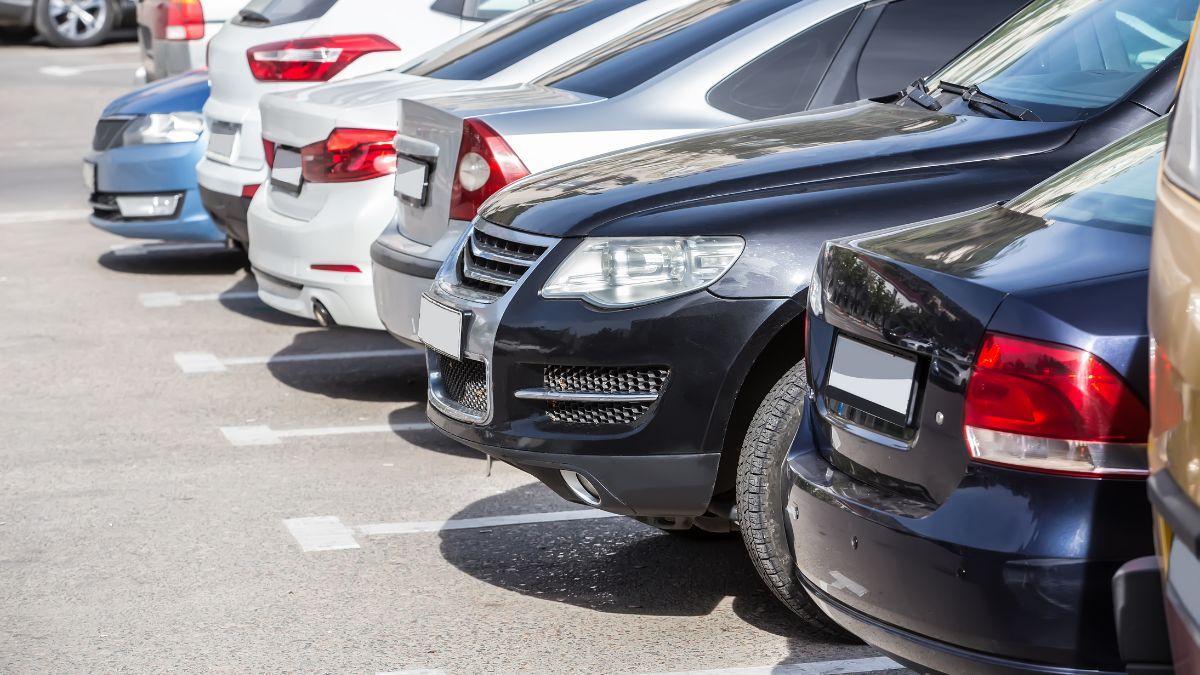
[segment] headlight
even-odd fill
[[[741,255],[745,244],[740,237],[638,237],[634,238],[589,238],[579,245],[557,269],[540,292],[545,298],[581,298],[599,307],[616,308],[636,306],[684,294],[705,288],[725,274]]]
[[[807,291],[807,302],[809,312],[815,317],[821,317],[823,314],[823,306],[824,302],[822,281],[823,267],[823,263],[827,256],[828,250],[828,246],[824,245],[816,263],[814,265],[809,287]]]
[[[142,116],[131,121],[123,133],[123,145],[154,144],[196,142],[205,128],[202,114],[190,112],[179,112],[177,113],[155,113]]]

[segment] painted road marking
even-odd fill
[[[107,63],[105,64],[97,64],[77,66],[58,66],[52,65],[39,68],[39,73],[49,76],[56,77],[73,77],[84,73],[108,70],[128,70],[132,72],[136,71],[138,67],[136,63]]]
[[[84,218],[92,212],[84,209],[58,209],[56,210],[44,210],[28,211],[0,214],[0,225],[75,220]]]
[[[328,427],[276,430],[266,425],[258,425],[221,427],[220,431],[229,443],[236,447],[275,445],[280,444],[284,438],[297,438],[372,433],[386,433],[400,431],[428,430],[434,428],[427,421],[415,423]]]
[[[423,350],[411,348],[399,349],[297,354],[225,358],[220,358],[213,354],[205,352],[183,352],[174,354],[174,359],[184,373],[200,373],[225,372],[231,366],[254,365],[270,365],[286,363],[394,357],[409,357],[424,354]]]
[[[258,295],[256,291],[229,291],[217,293],[198,293],[182,294],[170,291],[141,293],[138,296],[139,302],[145,307],[173,307],[180,306],[186,302],[258,300]]]
[[[296,540],[304,552],[331,551],[336,550],[357,549],[359,546],[353,535],[353,531],[341,523],[340,519],[335,516],[323,516],[288,519],[284,521],[284,525]]]
[[[886,657],[867,658],[805,663],[797,663],[768,666],[688,671],[674,671],[670,673],[648,674],[646,675],[829,675],[898,670],[906,667]]]
[[[221,242],[210,242],[212,243],[140,244],[121,244],[113,245],[110,249],[115,256],[136,256],[145,255],[149,253],[169,252],[205,251],[210,250],[227,250],[226,244]]]
[[[472,529],[552,522],[601,519],[620,516],[608,512],[591,509],[566,511],[459,519],[438,521],[387,523],[360,525],[353,529],[364,536],[382,536],[434,532],[463,529]]]

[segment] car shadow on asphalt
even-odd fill
[[[694,539],[661,531],[623,517],[594,521],[571,521],[505,528],[442,531],[440,549],[445,560],[463,572],[479,580],[510,591],[601,612],[653,616],[702,616],[710,614],[727,598],[732,598],[732,610],[743,620],[761,630],[795,639],[797,650],[808,643],[797,637],[801,630],[797,619],[765,588],[752,567],[739,535],[713,539]],[[529,484],[476,502],[452,516],[452,520],[511,513],[511,504],[540,503],[545,510],[566,510],[571,506],[539,484]]]
[[[409,405],[398,409],[389,414],[387,422],[393,426],[393,433],[410,444],[421,449],[457,457],[478,459],[482,463],[487,459],[484,454],[457,442],[434,429],[425,428],[419,429],[405,429],[404,426],[427,421],[425,410],[425,399],[423,394],[417,406]]]
[[[103,267],[112,271],[130,274],[168,276],[201,275],[227,275],[239,272],[247,263],[244,252],[221,248],[196,250],[162,249],[157,251],[152,243],[143,248],[135,245],[108,251],[99,256],[98,263]],[[138,254],[130,254],[135,250],[145,251]]]
[[[396,341],[384,332],[350,328],[316,329],[295,334],[290,345],[272,355],[267,365],[268,370],[277,381],[294,389],[338,399],[380,402],[423,402],[425,394],[425,367],[419,354],[362,358],[339,358],[327,360],[291,360],[285,357],[309,355],[330,355],[347,352],[366,352],[403,349]]]
[[[245,317],[275,325],[317,328],[316,319],[308,319],[285,313],[267,305],[257,298],[257,282],[251,273],[244,273],[233,285],[220,294],[219,303],[227,310]]]

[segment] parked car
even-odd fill
[[[752,421],[749,434],[766,457],[787,453],[782,489],[787,507],[768,514],[768,521],[791,537],[796,572],[805,590],[836,623],[920,671],[979,673],[1124,672],[1113,623],[1111,579],[1120,564],[1153,551],[1146,490],[1149,385],[1147,367],[1146,289],[1156,181],[1167,125],[1164,118],[1005,203],[926,223],[829,243],[820,254],[808,298],[806,358],[778,380]],[[903,333],[937,340],[921,349],[906,348],[884,334],[883,324],[890,317]],[[965,384],[946,374],[944,363],[972,370]],[[774,560],[780,573],[792,573],[790,557]]]
[[[955,213],[1004,201],[1168,111],[1197,0],[1036,0],[938,73],[891,100],[867,101],[719,130],[580,162],[512,185],[491,199],[457,244],[422,303],[420,334],[428,348],[429,420],[445,434],[535,475],[565,498],[670,528],[743,529],[753,561],[778,596],[818,631],[829,628],[789,571],[790,545],[771,517],[784,509],[780,447],[760,444],[746,430],[770,389],[803,358],[804,298],[817,252],[828,239]],[[887,328],[894,339],[941,340],[937,335],[908,336],[899,324]],[[1049,264],[1065,254],[1047,252]]]
[[[138,38],[142,64],[148,82],[206,67],[206,45],[226,21],[238,14],[248,0],[137,0]],[[253,0],[247,8],[247,12],[259,12],[264,7],[276,3],[276,0]]]
[[[268,148],[268,165],[274,154],[287,158],[252,201],[248,216],[251,259],[262,301],[282,311],[332,324],[381,329],[372,289],[369,248],[395,214],[393,171],[396,100],[403,95],[451,91],[482,83],[501,84],[523,82],[672,10],[693,4],[698,0],[544,0],[479,27],[397,69],[286,93],[265,95],[260,102],[264,140]],[[331,148],[339,146],[336,163],[330,161]],[[352,137],[357,145],[347,146],[344,139]]]
[[[1200,460],[1196,412],[1200,403],[1200,358],[1197,351],[1198,328],[1193,298],[1200,295],[1200,177],[1197,173],[1197,135],[1200,131],[1200,52],[1193,47],[1179,95],[1158,187],[1149,276],[1150,393],[1151,411],[1149,496],[1155,513],[1154,530],[1157,555],[1135,560],[1122,567],[1114,580],[1114,604],[1120,649],[1129,673],[1196,672],[1200,667],[1200,480],[1195,469]]]
[[[115,100],[106,107],[96,127],[91,151],[84,160],[84,177],[93,211],[88,220],[92,225],[121,236],[151,239],[196,241],[223,241],[225,236],[211,221],[200,202],[196,184],[195,166],[203,154],[205,133],[201,111],[209,92],[208,75],[203,69],[146,85]]]
[[[114,30],[132,25],[136,15],[134,0],[84,0],[76,2],[63,2],[59,0],[0,0],[0,28],[32,29],[54,47],[83,47],[94,46],[110,38]]]
[[[397,185],[399,212],[396,227],[388,229],[373,248],[379,314],[385,326],[399,339],[416,343],[421,296],[480,205],[488,196],[518,178],[594,155],[703,130],[871,97],[889,95],[941,66],[1025,4],[1027,0],[908,0],[884,2],[853,0],[702,0],[647,24],[635,32],[558,67],[529,84],[467,91],[447,96],[407,98],[401,101]]]
[[[528,4],[530,0],[466,0],[459,2],[416,0],[393,0],[385,3],[372,0],[296,0],[253,5],[229,22],[209,44],[209,61],[213,90],[204,112],[210,135],[207,150],[197,169],[202,201],[219,227],[236,242],[244,245],[248,240],[246,216],[251,197],[267,177],[258,104],[262,94],[301,88],[315,83],[346,79],[394,68],[478,24]]]

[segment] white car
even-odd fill
[[[872,97],[893,95],[918,78],[934,71],[1016,11],[1026,0],[700,0],[647,23],[627,37],[596,49],[526,84],[404,98],[400,101],[395,180],[398,203],[397,225],[386,229],[371,249],[378,315],[388,331],[403,341],[417,344],[421,298],[484,201],[506,185],[525,176],[592,156],[705,130]],[[493,242],[494,251],[472,246],[481,262],[463,273],[487,289],[503,288],[511,279],[508,270],[525,258],[515,242]]]
[[[394,68],[478,24],[528,4],[531,0],[261,0],[243,9],[237,21],[228,22],[209,44],[211,95],[203,110],[210,135],[205,157],[196,168],[202,203],[220,229],[243,246],[247,240],[246,215],[251,198],[268,175],[260,132],[259,100],[263,94],[300,88],[319,82],[341,80]]]
[[[236,22],[240,20],[238,13],[246,4],[246,0],[137,0],[138,39],[146,81],[152,81],[205,67],[207,44],[227,20],[232,19]],[[275,0],[250,0],[250,11],[269,3]]]
[[[332,324],[382,330],[372,290],[370,248],[377,236],[392,222],[395,211],[391,165],[397,99],[406,95],[450,91],[476,84],[508,84],[525,82],[692,0],[544,0],[477,28],[395,70],[291,92],[263,96],[260,105],[264,141],[274,164],[270,181],[253,198],[248,215],[250,260],[258,281],[258,293],[265,303],[284,312]]]

